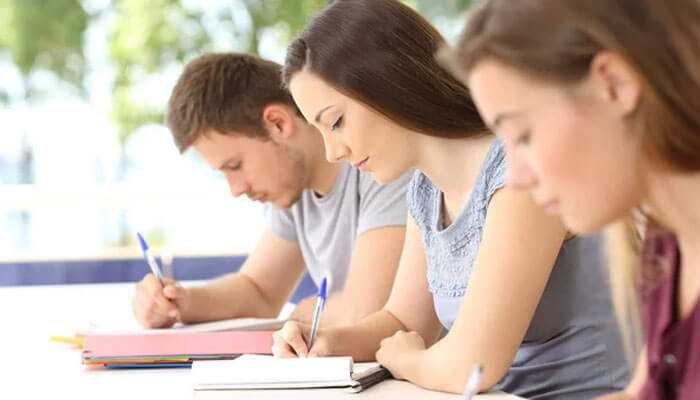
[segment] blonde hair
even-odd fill
[[[641,223],[632,216],[611,224],[605,230],[607,256],[608,260],[610,284],[614,309],[622,334],[625,353],[629,363],[633,365],[636,361],[642,346],[643,340],[639,303],[638,290],[641,274],[641,256],[640,251],[643,227]]]
[[[650,160],[659,162],[660,166],[687,173],[700,171],[700,45],[700,0],[615,0],[595,1],[573,0],[489,0],[476,7],[455,50],[449,56],[448,64],[461,69],[457,74],[467,73],[484,59],[492,58],[540,79],[562,85],[575,84],[588,76],[592,59],[601,51],[612,51],[621,55],[639,73],[645,89],[638,108],[633,116]],[[611,284],[615,309],[622,326],[628,355],[634,355],[642,339],[641,334],[637,290],[649,271],[640,269],[642,263],[640,249],[644,222],[631,216],[610,226],[607,230]]]
[[[700,0],[657,1],[653,0],[616,0],[594,1],[572,0],[491,0],[482,2],[473,12],[452,56],[454,63],[467,72],[483,59],[492,58],[544,80],[564,85],[577,83],[588,76],[592,60],[600,52],[606,50],[620,54],[639,74],[643,81],[645,89],[634,118],[641,128],[641,134],[650,157],[675,170],[685,172],[700,172],[700,56]]]

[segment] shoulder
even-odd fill
[[[426,175],[419,171],[415,171],[413,174],[407,187],[407,203],[409,211],[411,215],[418,225],[425,221],[432,212],[432,207],[435,197],[438,192],[434,185]]]
[[[488,205],[495,192],[504,187],[506,182],[506,178],[507,166],[505,150],[502,142],[496,138],[492,142],[484,160],[481,169],[480,179],[476,186],[475,191],[480,192],[481,204],[484,207]]]
[[[505,182],[505,175],[507,168],[506,155],[504,146],[500,139],[496,138],[492,143],[483,164],[482,168],[487,179],[488,186],[501,185]]]

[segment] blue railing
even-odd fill
[[[0,263],[0,286],[48,285],[67,284],[132,282],[137,282],[148,272],[143,258],[123,259],[64,261],[32,261],[9,263]],[[216,257],[173,257],[172,266],[175,279],[182,281],[211,279],[227,273],[239,270],[245,260],[246,256],[233,256],[229,257],[220,256]],[[297,288],[291,301],[295,302],[312,295],[316,292],[316,286],[307,274]]]

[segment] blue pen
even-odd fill
[[[313,317],[310,337],[308,347],[310,349],[312,348],[317,332],[319,325],[322,311],[324,309],[327,296],[327,278],[323,278],[319,290],[315,309]]]
[[[154,256],[150,253],[149,248],[145,240],[141,234],[138,231],[137,234],[138,240],[143,253],[144,258],[146,262],[149,266],[154,275],[156,276],[163,286],[163,275],[156,261]]]

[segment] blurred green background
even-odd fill
[[[223,183],[193,155],[178,156],[162,123],[164,109],[169,93],[184,64],[206,51],[230,51],[251,52],[282,63],[286,45],[327,2],[323,0],[224,0],[199,1],[173,0],[0,0],[0,121],[3,127],[0,137],[0,249],[0,260],[31,257],[65,257],[85,253],[103,255],[134,246],[134,230],[144,230],[156,245],[169,245],[177,252],[213,253],[244,252],[251,247],[251,232],[262,224],[262,213],[250,213],[248,203],[231,200]],[[469,0],[414,0],[405,2],[426,16],[452,42],[462,27]],[[212,199],[206,211],[201,208],[202,191],[209,191]],[[81,240],[64,233],[79,230]],[[201,235],[206,228],[211,235]]]

